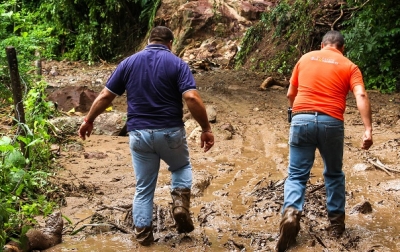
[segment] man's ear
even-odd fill
[[[324,45],[321,41],[321,49],[324,48]]]
[[[170,40],[167,45],[167,47],[170,49],[168,50],[172,50],[172,46],[173,42],[174,41]]]

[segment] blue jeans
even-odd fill
[[[162,160],[168,165],[168,169],[171,173],[171,189],[182,188],[191,188],[192,182],[192,167],[190,161],[188,148],[186,138],[186,132],[184,127],[174,127],[176,128],[134,130],[129,133],[130,143],[130,147],[136,180],[136,190],[133,202],[133,218],[135,226],[140,228],[151,226],[152,222],[153,204],[154,194],[157,182],[158,174],[160,167],[160,160]]]
[[[326,115],[302,114],[298,114],[293,116],[290,128],[289,143],[289,157],[288,176],[285,182],[284,189],[284,203],[283,210],[290,206],[302,211],[304,206],[306,184],[309,178],[310,172],[314,162],[316,148],[320,152],[324,165],[324,170],[323,174],[325,182],[327,201],[327,208],[328,214],[340,214],[345,212],[345,176],[342,170],[343,161],[344,129],[344,125],[343,121],[337,119]]]

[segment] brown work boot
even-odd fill
[[[173,199],[172,210],[172,214],[177,226],[177,229],[178,233],[188,233],[194,230],[194,226],[191,218],[189,210],[190,206],[190,202],[191,190],[186,188],[177,188],[179,189],[174,189],[171,193],[172,201]]]
[[[140,228],[136,227],[134,229],[135,236],[138,243],[144,246],[148,246],[154,241],[153,230],[152,226],[148,227],[144,227]]]
[[[329,235],[335,238],[340,238],[344,232],[345,230],[345,213],[340,213],[342,214],[328,214],[328,218],[330,222],[330,226],[328,228]]]
[[[301,212],[293,207],[289,207],[284,210],[284,211],[282,219],[280,223],[280,233],[278,242],[276,247],[276,251],[279,252],[283,252],[285,251],[296,242],[296,237],[298,234],[300,230],[300,224]]]

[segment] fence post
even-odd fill
[[[10,71],[11,85],[13,97],[14,104],[15,118],[19,124],[17,131],[17,135],[26,136],[26,133],[22,125],[25,124],[25,115],[23,103],[22,88],[20,80],[20,77],[18,69],[18,65],[15,48],[9,45],[6,49],[6,53],[9,67]],[[23,152],[25,157],[27,153],[25,148],[26,146],[24,142],[20,141],[21,152]]]
[[[35,62],[36,72],[36,74],[38,77],[40,81],[40,77],[42,74],[42,64],[40,52],[37,49],[35,52],[35,57],[36,55],[37,59]]]

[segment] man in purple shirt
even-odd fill
[[[147,246],[154,242],[152,223],[153,201],[161,159],[166,163],[171,174],[171,194],[173,202],[172,210],[179,234],[193,231],[194,227],[189,211],[192,180],[192,171],[183,119],[183,108],[182,97],[194,119],[198,122],[202,129],[201,138],[201,146],[206,153],[214,144],[214,139],[203,102],[196,88],[194,78],[187,64],[171,52],[174,37],[172,31],[166,27],[158,26],[153,29],[150,34],[149,43],[145,49],[127,58],[119,64],[108,80],[106,86],[93,103],[79,130],[79,135],[83,140],[92,133],[94,119],[105,110],[117,95],[122,95],[126,90],[128,107],[127,116],[127,129],[130,139],[130,148],[136,180],[136,190],[133,203],[133,216],[136,239],[141,244]]]

